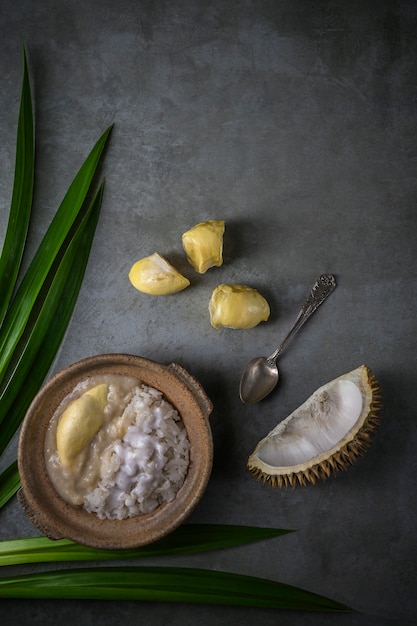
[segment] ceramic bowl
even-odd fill
[[[42,387],[29,408],[22,425],[18,447],[18,461],[21,485],[18,498],[25,512],[33,524],[51,539],[67,538],[88,546],[105,549],[120,549],[137,547],[159,540],[174,530],[191,514],[203,495],[211,473],[213,458],[213,443],[209,421],[212,405],[199,382],[178,364],[164,365],[138,356],[122,354],[105,354],[84,359],[69,366],[55,375]],[[57,493],[48,476],[44,454],[44,445],[47,428],[53,414],[60,403],[73,389],[77,383],[92,375],[117,374],[136,377],[144,383],[161,391],[165,397],[178,411],[186,428],[190,443],[190,462],[185,481],[172,502],[161,504],[154,512],[123,520],[101,520],[95,514],[69,504]]]

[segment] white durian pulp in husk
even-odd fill
[[[370,442],[370,436],[376,428],[381,408],[379,388],[375,378],[367,366],[363,365],[356,369],[335,379],[319,388],[298,408],[279,424],[264,438],[260,441],[248,461],[248,468],[258,478],[275,486],[302,485],[326,478],[338,470],[346,468],[358,456],[364,453]]]

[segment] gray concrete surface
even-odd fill
[[[37,188],[29,250],[33,252],[79,165],[101,132],[111,123],[115,124],[104,167],[106,186],[102,212],[86,276],[72,321],[52,371],[86,356],[104,352],[131,352],[166,363],[179,362],[202,381],[215,406],[211,421],[215,446],[214,469],[206,494],[189,521],[251,524],[299,529],[290,536],[232,550],[156,561],[160,563],[221,569],[283,581],[326,595],[356,608],[357,615],[331,616],[231,608],[124,602],[0,602],[0,619],[3,624],[118,624],[129,620],[149,624],[194,624],[379,625],[416,623],[416,382],[416,61],[417,4],[412,1],[325,1],[261,0],[102,1],[3,0],[0,12],[0,242],[4,232],[12,187],[16,124],[21,82],[20,39],[26,44],[36,107],[37,147]],[[384,399],[383,421],[366,456],[335,479],[299,490],[275,491],[256,482],[246,470],[246,460],[258,440],[322,384],[364,363],[371,367],[380,382]],[[256,406],[242,405],[237,395],[241,368],[252,356],[269,353],[284,335],[315,278],[324,271],[336,274],[339,288],[303,330],[281,361],[281,386],[271,398]],[[219,282],[242,282],[258,288],[271,302],[271,321],[250,331],[212,330],[206,308],[212,290]],[[129,267],[139,258],[156,251],[165,255],[190,277],[193,285],[179,296],[157,299],[135,292],[127,279]],[[203,276],[196,276],[183,259],[180,234],[200,220],[226,219],[225,264]],[[0,512],[1,539],[37,535],[14,500]],[[1,575],[43,570],[51,566],[20,566],[1,571]],[[15,441],[1,458],[1,470],[16,456]]]

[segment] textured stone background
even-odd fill
[[[416,385],[416,48],[417,4],[412,1],[330,1],[258,0],[102,1],[3,0],[0,12],[0,242],[5,228],[12,186],[16,127],[21,81],[20,38],[26,44],[36,109],[37,147],[37,188],[29,251],[34,250],[83,159],[104,128],[115,123],[104,167],[106,186],[102,213],[85,279],[73,318],[53,371],[83,357],[103,352],[131,352],[166,363],[177,361],[199,378],[216,406],[211,419],[215,448],[214,470],[206,494],[189,521],[253,524],[298,529],[296,534],[254,545],[215,553],[160,560],[156,563],[205,567],[270,578],[308,589],[354,606],[358,615],[333,616],[180,605],[83,602],[0,602],[0,621],[14,624],[99,623],[104,626],[129,620],[150,624],[208,624],[367,625],[410,624],[416,621]],[[256,482],[246,470],[246,460],[258,440],[322,384],[364,363],[370,366],[383,386],[384,416],[371,449],[348,471],[322,484],[293,491],[275,491]],[[254,356],[271,352],[288,329],[316,277],[324,271],[336,274],[338,289],[303,330],[281,361],[282,380],[275,394],[257,406],[241,405],[237,387],[243,365]],[[206,308],[212,289],[221,282],[242,282],[258,288],[271,303],[271,321],[250,331],[212,330]],[[144,296],[133,289],[126,276],[134,260],[158,250],[192,279],[192,286],[179,295],[161,299]],[[197,222],[211,218],[226,219],[224,266],[197,277],[183,259],[180,234]],[[38,535],[14,500],[0,512],[1,539]],[[45,566],[12,567],[1,575],[49,569]],[[1,459],[1,470],[16,456],[16,441]]]

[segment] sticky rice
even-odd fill
[[[68,471],[59,462],[56,450],[51,449],[51,441],[56,425],[52,424],[47,453],[49,460],[48,472],[60,494],[73,504],[80,505],[89,512],[96,514],[99,518],[121,520],[151,512],[163,503],[172,501],[183,483],[188,470],[190,445],[186,430],[178,412],[163,396],[161,392],[134,379],[119,381],[118,376],[99,378],[109,383],[108,402],[106,409],[107,421],[80,456],[75,466]],[[93,382],[89,381],[88,385],[99,382],[96,377]],[[57,415],[55,422],[60,421]]]

